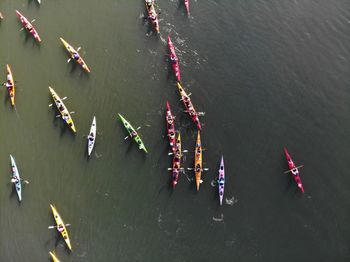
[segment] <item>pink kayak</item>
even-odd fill
[[[41,39],[39,35],[34,27],[29,20],[25,17],[17,10],[16,9],[16,14],[19,18],[24,28],[28,30],[38,42],[41,42]]]
[[[288,163],[289,169],[295,182],[303,194],[304,192],[304,190],[301,179],[300,178],[299,171],[297,167],[295,165],[288,152],[286,148],[284,148],[284,152]]]
[[[218,188],[220,203],[221,206],[224,194],[225,178],[224,161],[223,157],[222,155],[219,170],[218,181],[217,179],[218,184]]]
[[[189,4],[189,0],[184,0],[184,4],[186,8],[187,13],[189,14],[189,7],[190,9]]]
[[[174,46],[171,40],[170,36],[168,36],[168,40],[169,54],[171,64],[177,80],[178,81],[180,82],[181,80],[179,65],[179,63],[177,55],[176,55]]]
[[[174,118],[170,109],[170,106],[168,101],[167,100],[166,107],[166,120],[167,132],[167,136],[168,136],[171,149],[171,150],[174,154],[176,150],[176,140],[175,133]]]

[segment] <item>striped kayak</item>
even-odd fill
[[[199,119],[198,114],[193,106],[193,105],[190,98],[187,94],[182,87],[178,81],[177,83],[178,89],[180,93],[181,97],[181,99],[183,102],[185,106],[186,110],[186,112],[188,112],[191,117],[193,121],[197,126],[197,127],[200,131],[201,127],[201,124]]]
[[[60,232],[66,243],[70,251],[72,248],[68,234],[65,224],[54,206],[51,203],[50,206],[52,210],[53,215],[56,223],[58,232]]]
[[[184,0],[184,4],[186,8],[187,13],[189,14],[190,11],[189,10],[190,7],[189,0]]]
[[[11,163],[12,174],[12,178],[16,180],[15,184],[15,188],[18,196],[19,201],[23,200],[22,199],[22,194],[21,196],[22,188],[21,181],[19,173],[14,159],[12,155],[10,155]]]
[[[179,64],[178,58],[175,52],[175,49],[170,37],[171,36],[168,36],[168,40],[169,54],[171,64],[177,80],[178,81],[180,82],[181,81],[181,77],[180,73]]]
[[[88,156],[90,156],[92,151],[93,150],[96,138],[96,127],[97,129],[96,122],[96,118],[94,115],[90,130],[90,132],[87,139],[88,139]]]
[[[285,157],[286,157],[288,163],[289,169],[295,182],[303,194],[304,192],[304,190],[303,185],[300,176],[298,168],[295,165],[288,152],[286,148],[284,148]]]
[[[90,70],[86,63],[85,62],[79,54],[77,50],[76,50],[61,37],[60,38],[61,42],[62,42],[66,49],[69,53],[71,57],[71,59],[76,61],[82,68],[88,72],[90,72]],[[75,58],[75,56],[76,54],[78,58]]]
[[[57,109],[60,113],[62,119],[64,120],[74,133],[76,133],[76,129],[72,118],[69,112],[64,104],[62,100],[53,89],[54,88],[49,87],[49,90],[51,94]]]
[[[54,262],[60,262],[58,258],[54,255],[54,253],[50,251],[49,254],[50,254],[53,261]]]
[[[9,95],[10,97],[12,107],[13,106],[15,106],[15,83],[12,72],[9,65],[7,63],[7,80],[6,84],[5,84],[8,90]]]
[[[160,33],[160,29],[159,24],[158,15],[155,9],[154,4],[154,0],[145,0],[148,17],[148,18],[151,22],[153,26],[155,31],[159,34]]]
[[[200,132],[198,129],[197,139],[195,149],[195,169],[194,167],[195,174],[196,188],[198,192],[199,190],[200,185],[203,181],[201,179],[201,174],[203,170],[202,167],[202,148],[201,141]]]
[[[178,182],[179,177],[181,170],[181,159],[182,155],[181,146],[181,139],[180,132],[178,132],[178,135],[176,141],[176,150],[174,154],[173,160],[172,171],[172,185],[175,190],[175,188]]]
[[[166,107],[166,120],[167,134],[172,152],[175,153],[176,147],[175,127],[174,124],[174,117],[170,109],[170,105],[168,101],[167,100]]]
[[[28,30],[28,32],[32,34],[35,39],[40,43],[41,41],[41,39],[39,35],[34,27],[28,19],[24,16],[17,10],[16,9],[16,14],[20,20],[24,28]]]
[[[134,139],[139,146],[139,149],[143,150],[147,153],[148,153],[146,147],[145,147],[143,142],[140,137],[136,131],[131,125],[122,115],[118,113],[119,117],[127,131],[129,135],[129,137]]]
[[[224,159],[222,155],[219,169],[218,182],[218,188],[220,203],[221,206],[222,204],[223,199],[224,195],[225,179],[224,161]]]

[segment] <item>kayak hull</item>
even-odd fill
[[[58,232],[61,233],[62,236],[66,243],[70,251],[72,248],[69,236],[68,237],[68,232],[66,228],[65,224],[55,207],[51,204],[50,205],[51,209],[56,223]],[[62,227],[62,231],[60,232],[58,229],[58,228]]]
[[[90,69],[80,55],[77,50],[76,50],[67,42],[61,37],[60,38],[60,39],[63,44],[70,55],[71,59],[77,62],[86,72],[90,73]],[[74,59],[74,58],[73,54],[76,53],[79,55],[79,59],[78,60]]]
[[[140,150],[144,150],[147,154],[148,152],[141,138],[136,131],[126,119],[120,114],[118,114],[119,117],[123,124],[129,135],[130,138],[131,136],[138,145]],[[133,133],[137,135],[132,135]]]
[[[14,106],[15,106],[15,93],[16,89],[15,87],[15,83],[11,69],[8,63],[7,65],[7,76],[8,80],[12,86],[11,88],[8,88],[8,93],[11,101],[11,105]]]
[[[35,28],[28,19],[24,16],[17,10],[16,9],[16,14],[20,20],[24,28],[27,29],[30,34],[32,34],[32,35],[36,41],[40,43],[41,41],[41,39]]]
[[[178,81],[180,82],[181,81],[181,77],[180,73],[178,57],[177,57],[174,46],[171,40],[170,36],[168,36],[168,42],[169,54],[170,60],[172,67],[174,73],[177,80]]]
[[[62,118],[74,133],[76,133],[76,129],[72,118],[69,111],[68,110],[62,100],[58,95],[53,89],[54,88],[49,87],[49,90],[51,94],[57,109],[60,113],[61,118]]]
[[[166,107],[166,120],[167,134],[169,141],[170,147],[172,152],[175,153],[176,147],[176,140],[175,131],[174,118],[170,109],[170,105],[168,101],[167,100]]]
[[[90,156],[95,144],[96,138],[96,132],[97,128],[96,123],[96,118],[94,115],[90,130],[88,137],[88,156]]]
[[[195,176],[196,187],[197,191],[199,191],[200,185],[202,182],[201,178],[202,170],[202,149],[200,132],[198,129],[196,144],[195,149],[195,160],[194,164]]]
[[[155,9],[154,4],[154,0],[152,0],[152,2],[151,6],[148,6],[147,1],[148,0],[145,0],[146,8],[148,16],[148,18],[152,24],[153,27],[157,34],[161,33],[160,32],[160,28],[159,25],[158,15]],[[154,19],[150,18],[153,17],[154,17]]]
[[[284,149],[285,157],[286,157],[288,164],[290,172],[295,182],[302,193],[304,193],[304,189],[300,176],[298,168],[297,168],[289,154],[289,153],[285,147]]]
[[[18,197],[18,200],[21,201],[22,199],[22,194],[21,196],[22,189],[21,180],[17,166],[15,161],[12,155],[10,155],[11,163],[12,174],[12,178],[18,179],[16,180],[18,181],[14,183],[16,192]]]
[[[218,187],[219,197],[220,205],[222,205],[223,198],[224,196],[225,178],[224,160],[223,156],[222,155],[219,168],[218,181]]]
[[[49,254],[50,254],[53,261],[54,262],[60,262],[58,258],[56,257],[54,253],[50,251]]]
[[[178,182],[180,173],[181,171],[181,160],[182,156],[181,141],[181,136],[179,131],[178,134],[176,141],[176,149],[174,153],[173,159],[172,172],[172,184],[174,190]]]

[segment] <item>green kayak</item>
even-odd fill
[[[121,120],[124,126],[128,132],[129,133],[129,137],[134,139],[139,146],[139,149],[141,149],[148,153],[147,150],[144,145],[140,137],[136,131],[131,125],[122,115],[118,113],[119,117]]]

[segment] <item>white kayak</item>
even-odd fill
[[[15,181],[14,183],[15,187],[18,197],[19,201],[23,200],[22,199],[21,192],[22,189],[20,176],[14,159],[12,156],[13,155],[10,155],[11,161],[12,175],[12,179],[16,180]]]
[[[41,0],[37,0],[39,4],[41,4]]]
[[[90,130],[88,137],[88,156],[90,156],[92,151],[93,150],[96,138],[96,117],[94,116]]]

